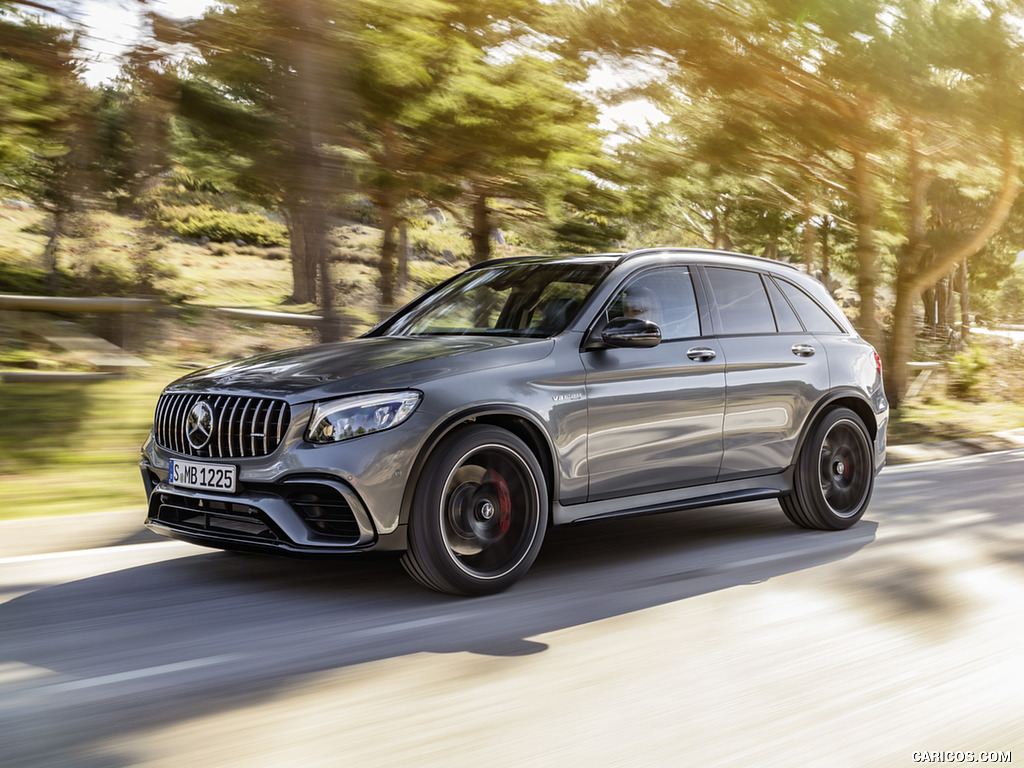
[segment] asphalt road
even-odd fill
[[[428,593],[409,580],[394,559],[379,556],[324,563],[239,556],[165,542],[0,558],[0,767],[19,766],[487,766],[912,766],[938,752],[1024,759],[1024,450],[885,469],[868,518],[846,533],[805,532],[790,526],[773,501],[554,530],[530,575],[508,593],[484,599],[458,599]]]

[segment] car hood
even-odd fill
[[[379,390],[414,388],[427,382],[459,373],[542,359],[550,353],[554,343],[549,339],[488,338],[451,336],[447,337],[375,337],[287,350],[231,361],[186,375],[170,385],[167,390],[247,394],[282,398],[294,402]]]

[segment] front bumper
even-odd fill
[[[231,458],[204,458],[185,455],[161,445],[152,432],[142,449],[140,468],[148,502],[147,527],[165,536],[216,548],[293,555],[337,554],[372,550],[400,550],[406,548],[406,526],[403,512],[408,487],[425,434],[432,425],[431,416],[422,407],[401,426],[333,444],[314,445],[303,440],[312,405],[292,405],[291,423],[281,443],[269,455]],[[176,459],[237,465],[237,490],[233,493],[185,488],[168,483],[169,462]]]
[[[375,547],[379,538],[368,513],[356,494],[344,484],[324,477],[288,478],[272,487],[264,489],[249,486],[238,494],[220,494],[171,486],[144,461],[141,466],[148,493],[149,503],[146,525],[162,535],[219,548],[299,554],[331,554]]]

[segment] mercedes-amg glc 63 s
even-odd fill
[[[503,259],[476,265],[428,292],[355,340],[270,353],[190,373],[166,387],[157,404],[153,431],[144,446],[141,468],[148,498],[148,527],[166,536],[217,548],[277,554],[334,555],[372,550],[402,551],[406,570],[425,587],[476,596],[505,589],[527,573],[551,525],[775,497],[792,523],[807,528],[844,530],[863,517],[884,459],[888,409],[878,354],[857,333],[820,283],[788,265],[756,257],[709,251],[658,248],[623,254]]]

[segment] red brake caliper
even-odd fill
[[[512,507],[510,494],[507,483],[501,475],[493,470],[488,470],[486,481],[496,487],[498,498],[498,527],[501,534],[505,534],[509,529],[511,521]]]

